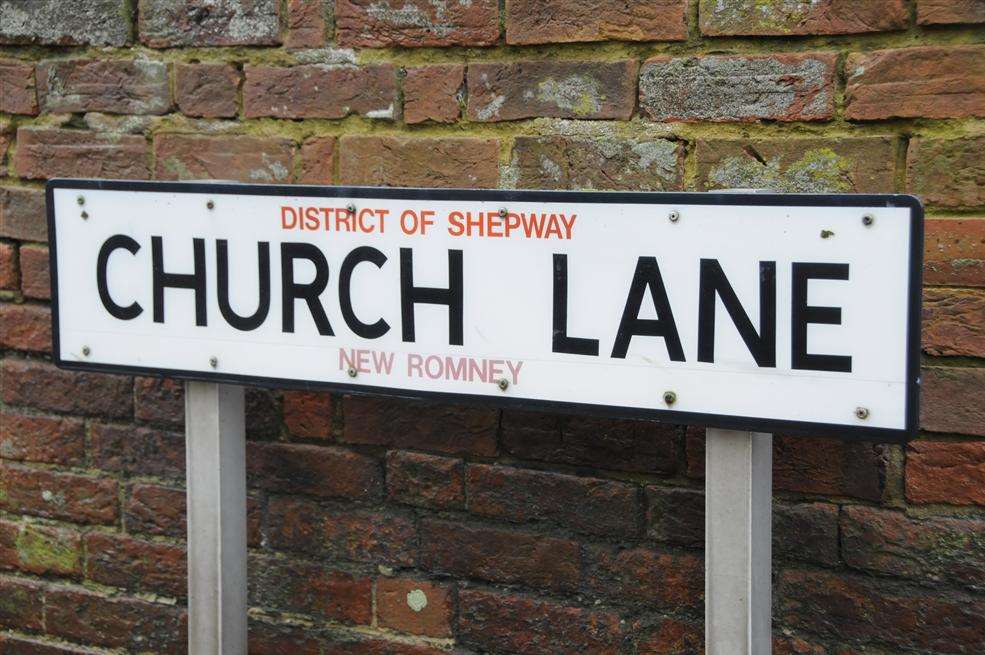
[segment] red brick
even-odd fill
[[[835,53],[810,53],[788,53],[769,55],[710,55],[681,58],[658,56],[645,61],[640,73],[639,94],[641,112],[653,121],[674,121],[747,122],[761,120],[796,121],[826,120],[834,114]]]
[[[48,307],[39,305],[4,303],[0,303],[0,347],[32,352],[50,352],[52,344],[51,333],[51,314]]]
[[[166,378],[134,378],[134,388],[135,418],[143,421],[172,424],[177,427],[184,424],[184,401],[183,382]]]
[[[298,561],[256,556],[251,558],[250,570],[255,572],[250,581],[250,603],[257,606],[307,614],[326,619],[355,624],[369,624],[372,620],[372,581],[368,578],[327,570],[321,565]]]
[[[92,651],[88,648],[37,640],[29,638],[0,635],[0,651],[6,655],[92,655]]]
[[[559,416],[526,412],[505,411],[502,417],[502,441],[504,449],[513,457],[620,471],[670,474],[676,469],[676,439],[680,429],[675,426],[648,421],[616,420],[584,416]]]
[[[965,23],[985,23],[985,5],[979,0],[919,0],[917,7],[917,22],[922,25],[952,24]]]
[[[959,505],[985,505],[985,442],[941,442],[918,440],[909,443],[907,447],[906,474],[906,497],[910,503],[937,503]]]
[[[842,495],[874,501],[880,501],[884,489],[888,451],[886,446],[866,443],[857,443],[810,438],[775,436],[773,452],[773,489],[811,494]]]
[[[401,46],[409,47],[458,45],[471,46],[494,45],[499,37],[499,8],[497,0],[473,0],[467,3],[461,2],[442,4],[419,0],[336,0],[335,12],[336,38],[339,45],[349,47],[378,47]]]
[[[0,59],[0,113],[35,115],[39,112],[35,79],[35,69],[33,63],[12,59]]]
[[[815,562],[827,566],[837,566],[839,562],[839,506],[829,503],[809,503],[788,504],[773,503],[773,557],[791,560],[799,560]]]
[[[307,627],[279,624],[264,623],[254,620],[250,620],[248,628],[248,654],[253,655],[322,655],[322,651],[318,640],[311,636],[310,631]]]
[[[923,313],[922,346],[925,353],[938,356],[964,356],[985,358],[985,321],[981,321],[985,314],[985,291],[930,288],[925,288],[923,295]]]
[[[498,416],[496,411],[475,407],[469,407],[347,396],[342,404],[345,421],[342,441],[354,444],[367,444],[435,451],[448,454],[470,454],[480,456],[493,456],[496,452],[496,435]]]
[[[14,135],[13,125],[7,120],[0,119],[0,177],[5,177],[8,175],[7,158],[7,153],[10,146],[13,143]]]
[[[38,361],[6,359],[2,363],[2,387],[0,395],[5,403],[33,407],[39,409],[78,414],[102,415],[112,417],[128,417],[131,413],[130,378],[92,373],[78,373],[60,370],[50,364]]]
[[[908,165],[907,174],[909,191],[919,195],[927,205],[952,208],[971,207],[985,205],[985,191],[982,187],[985,180],[985,137],[961,139],[939,139],[915,138],[910,143],[908,151]],[[985,102],[985,89],[983,89],[983,102]],[[985,48],[981,54],[985,57]]]
[[[195,117],[235,117],[238,112],[238,91],[241,77],[239,72],[232,64],[175,64],[175,94],[178,107],[183,114]]]
[[[455,123],[460,117],[464,87],[465,66],[458,64],[446,64],[409,68],[403,81],[404,103],[404,118],[407,123],[414,124],[430,121],[441,123]]]
[[[25,178],[40,179],[59,177],[139,179],[149,179],[148,145],[143,136],[120,134],[105,134],[66,129],[21,127],[18,131],[17,148],[13,163],[18,175]]]
[[[140,42],[153,48],[219,46],[276,45],[280,43],[280,0],[228,0],[204,4],[199,0],[140,0],[138,29]]]
[[[8,410],[0,410],[0,455],[3,459],[78,466],[84,462],[85,454],[85,429],[83,421],[78,419],[46,416],[16,414]]]
[[[288,0],[286,5],[287,11],[287,25],[288,31],[285,45],[289,48],[295,49],[302,48],[319,48],[324,47],[326,40],[326,10],[331,0]]]
[[[874,573],[939,583],[948,583],[980,588],[985,582],[985,542],[979,538],[985,533],[985,522],[978,520],[944,519],[914,520],[901,513],[874,508],[845,506],[842,513],[841,530],[845,562],[850,566]]]
[[[21,277],[18,265],[18,249],[15,243],[0,242],[0,289],[5,290],[15,290],[21,285]]]
[[[638,489],[628,484],[606,480],[500,466],[469,465],[466,472],[466,482],[468,490],[468,510],[475,515],[517,522],[536,520],[548,520],[568,529],[597,535],[619,537],[633,537],[639,533],[638,518],[641,509]]]
[[[47,234],[44,191],[26,188],[0,187],[0,236],[4,236],[25,241],[47,241]]]
[[[92,581],[109,586],[182,598],[187,594],[187,568],[184,548],[170,544],[140,540],[117,534],[89,533],[85,539],[87,558],[87,577]]]
[[[174,134],[163,134],[155,137],[156,178],[162,180],[215,179],[257,183],[285,183],[291,180],[293,170],[294,146],[290,140],[274,137],[232,136],[208,137]]]
[[[11,628],[29,631],[44,631],[44,596],[43,589],[40,585],[30,582],[0,576],[0,627]]]
[[[510,44],[528,44],[609,41],[641,41],[684,40],[687,36],[686,13],[686,0],[564,0],[511,0],[506,7],[506,41]]]
[[[902,589],[877,579],[820,572],[789,570],[780,574],[775,595],[777,599],[775,619],[789,626],[831,639],[864,643],[876,643],[894,648],[940,653],[964,653],[981,652],[985,647],[985,600],[939,589],[924,590],[910,587]]]
[[[703,631],[698,627],[673,619],[662,619],[648,630],[634,626],[633,632],[638,635],[637,655],[689,655],[693,653],[703,653]]]
[[[450,652],[443,648],[412,644],[382,639],[367,639],[349,635],[338,634],[328,636],[325,644],[330,655],[446,655]],[[455,654],[459,651],[451,651]]]
[[[461,188],[496,188],[499,184],[499,141],[494,139],[460,137],[424,138],[411,138],[384,136],[347,135],[341,138],[340,183],[354,185],[442,187]]]
[[[464,509],[465,501],[463,475],[463,464],[461,460],[405,451],[390,451],[386,458],[386,474],[387,494],[390,501],[421,507],[440,509]]]
[[[985,436],[985,403],[981,402],[985,394],[985,369],[977,368],[955,368],[929,367],[923,369],[922,379],[923,383],[921,397],[921,427],[927,431]]]
[[[579,582],[579,545],[574,541],[534,533],[476,526],[436,520],[425,520],[421,526],[421,543],[428,546],[421,551],[421,567],[436,573],[475,578],[492,582],[527,585],[531,587],[573,591]]]
[[[420,580],[401,578],[380,578],[377,583],[376,602],[379,624],[384,627],[402,632],[439,638],[452,636],[451,625],[454,611],[450,588],[446,585],[440,585]]]
[[[720,139],[698,140],[695,151],[697,166],[697,188],[701,191],[728,188],[760,188],[792,193],[892,193],[895,189],[895,166],[897,142],[894,137],[874,137],[822,139],[818,138],[735,140]]]
[[[524,597],[477,590],[461,590],[460,605],[459,637],[464,644],[482,651],[507,652],[522,655],[541,655],[545,653],[578,653],[584,655],[606,655],[616,652],[623,636],[619,616],[611,612],[571,607]]]
[[[153,429],[95,423],[90,426],[90,457],[92,466],[103,470],[122,473],[129,476],[138,475],[180,478],[184,476],[185,466],[185,439],[183,434],[166,432]]]
[[[610,62],[582,61],[537,61],[474,63],[469,65],[467,74],[468,96],[468,116],[471,121],[492,122],[538,117],[550,117],[592,119],[629,119],[635,108],[636,77],[638,65],[634,59]]]
[[[131,488],[123,509],[124,521],[127,531],[152,535],[182,538],[186,533],[186,493],[184,489],[166,487],[153,484],[136,483]]]
[[[334,169],[335,163],[336,137],[315,137],[305,141],[302,145],[300,151],[300,172],[298,181],[303,184],[333,184],[335,179]]]
[[[924,280],[924,284],[933,284],[980,287],[985,287],[985,218],[952,219],[948,218],[932,219],[925,220]]]
[[[868,0],[861,2],[854,0],[830,0],[820,3],[806,3],[786,4],[778,2],[759,3],[746,1],[725,3],[714,0],[699,0],[699,25],[702,34],[715,36],[720,35],[778,35],[851,34],[906,29],[909,22],[908,6],[904,0]]]
[[[405,516],[348,508],[344,509],[324,508],[310,501],[294,498],[272,497],[268,505],[268,545],[278,549],[353,561],[405,566],[412,565],[416,559],[417,532],[414,522]]]
[[[33,470],[7,464],[0,468],[0,504],[6,511],[82,523],[111,524],[118,519],[118,486],[116,481],[73,474],[42,470]]]
[[[186,645],[187,615],[181,608],[131,598],[119,597],[108,598],[93,592],[70,589],[50,589],[45,593],[46,621],[47,632],[54,636],[109,648],[121,648],[165,654],[185,653]]]
[[[44,576],[48,575],[77,577],[82,573],[82,542],[80,534],[72,530],[29,523],[13,523],[0,520],[0,570],[15,570],[35,575]]]
[[[397,103],[396,69],[390,64],[383,65],[334,67],[319,65],[304,65],[289,67],[258,65],[247,65],[245,69],[246,79],[243,91],[244,112],[246,117],[309,118],[322,118],[337,119],[356,114],[369,118],[392,119],[396,117]]]
[[[774,633],[772,640],[773,655],[828,655],[831,653],[826,648],[820,645],[806,641],[800,637],[787,635],[775,635]],[[837,655],[857,655],[856,651],[838,650]]]
[[[19,249],[20,279],[21,291],[28,298],[48,300],[51,296],[50,289],[50,274],[48,254],[48,249],[45,245],[23,244]]]
[[[585,586],[591,593],[617,601],[674,611],[689,608],[693,610],[701,606],[704,586],[703,561],[699,556],[688,554],[681,555],[656,551],[645,548],[618,548],[590,545],[585,549]]]
[[[330,439],[332,435],[332,396],[324,392],[313,392],[289,391],[284,393],[284,422],[289,431],[295,436],[311,438]]]
[[[847,83],[845,116],[852,120],[871,120],[914,117],[939,118],[985,116],[985,46],[930,46],[849,54],[846,64]]]
[[[704,515],[705,501],[704,494],[699,490],[648,485],[645,490],[646,502],[646,536],[656,541],[687,547],[701,547],[704,543]]]
[[[253,484],[269,492],[312,495],[319,497],[335,497],[374,500],[381,497],[383,489],[382,471],[379,462],[369,457],[340,448],[302,445],[248,443],[247,461],[249,477]]]
[[[170,84],[167,63],[144,60],[101,60],[70,59],[66,60],[47,60],[37,64],[38,95],[41,106],[47,112],[75,113],[90,111],[124,114],[165,114],[171,109]]]

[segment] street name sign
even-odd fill
[[[170,376],[184,379],[490,403],[502,406],[638,417],[732,429],[900,442],[916,434],[918,411],[922,209],[914,197],[898,195],[808,195],[440,190],[55,180],[47,184],[55,361],[69,369]]]

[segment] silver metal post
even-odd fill
[[[190,655],[247,655],[247,563],[245,447],[245,408],[243,387],[200,382],[185,382],[189,632],[188,638]]]
[[[771,531],[772,473],[772,434],[712,429],[706,431],[705,485],[706,503],[705,539],[705,639],[707,655],[769,655],[771,651]]]

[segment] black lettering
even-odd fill
[[[193,238],[193,245],[194,273],[188,274],[165,273],[163,263],[162,236],[152,236],[153,303],[153,322],[161,323],[165,322],[164,299],[164,290],[168,288],[193,290],[195,294],[195,313],[197,326],[207,326],[205,251],[205,243],[203,238]]]
[[[810,279],[849,280],[849,265],[828,263],[796,263],[792,264],[792,312],[791,319],[792,341],[792,368],[796,370],[810,370],[844,372],[852,372],[852,357],[843,355],[822,355],[807,353],[807,333],[809,324],[841,325],[841,307],[811,307],[807,304],[808,284]]]
[[[448,250],[449,288],[415,287],[413,283],[413,253],[411,248],[400,248],[400,273],[402,336],[403,342],[415,342],[415,303],[428,304],[447,305],[449,309],[449,345],[463,345],[463,291],[464,283],[462,250]]]
[[[639,258],[618,330],[611,357],[625,359],[632,336],[658,336],[664,338],[670,360],[675,361],[686,361],[676,325],[656,259],[652,256]],[[648,287],[655,306],[658,319],[640,319],[639,312]]]
[[[364,323],[356,316],[353,309],[351,293],[351,280],[355,267],[362,262],[369,262],[381,269],[387,260],[386,255],[376,248],[365,246],[354,248],[346,257],[341,266],[339,274],[340,281],[339,286],[340,308],[344,319],[348,327],[358,336],[368,339],[376,339],[386,334],[390,329],[390,325],[382,318],[371,324]]]
[[[715,346],[716,295],[721,298],[725,308],[758,366],[763,367],[776,367],[776,262],[765,261],[759,262],[760,298],[760,331],[757,333],[718,261],[714,259],[701,259],[700,266],[698,329],[698,362],[714,362]]]
[[[320,336],[335,336],[319,298],[328,284],[329,276],[328,264],[321,250],[313,244],[297,242],[281,243],[282,307],[282,327],[284,333],[293,333],[295,329],[295,302],[299,299],[305,300]],[[301,284],[294,282],[294,262],[298,259],[306,259],[315,266],[315,278],[309,283]]]
[[[270,253],[269,242],[258,242],[259,296],[257,309],[252,315],[245,317],[238,315],[232,308],[229,301],[229,282],[228,241],[220,238],[216,243],[217,269],[217,287],[219,308],[222,315],[229,325],[240,331],[251,331],[260,326],[265,320],[269,312],[271,294],[270,271]]]
[[[567,254],[553,254],[553,327],[552,350],[554,352],[594,356],[599,356],[599,340],[579,337],[571,337],[567,335],[568,301]]]
[[[123,249],[135,255],[141,247],[132,237],[124,235],[114,235],[105,241],[98,254],[96,270],[98,294],[105,309],[115,318],[122,320],[132,320],[141,314],[143,309],[136,301],[125,307],[117,304],[112,298],[109,292],[107,277],[108,261],[112,253],[118,249]]]

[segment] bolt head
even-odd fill
[[[356,377],[358,373],[356,369],[354,368],[347,368],[347,373],[350,378],[354,378]]]
[[[82,349],[82,355],[88,357],[91,353],[91,349],[87,346],[83,346]]]
[[[673,391],[666,391],[663,395],[663,399],[666,405],[673,405],[677,399],[677,394]]]
[[[857,407],[854,412],[856,417],[861,420],[866,420],[869,416],[869,410],[864,407]]]
[[[355,204],[351,204],[347,205],[346,209],[349,214],[355,214],[356,212],[356,208]]]
[[[217,368],[218,364],[218,358],[214,356],[211,356],[209,360],[209,366],[213,368]]]
[[[862,224],[867,227],[873,225],[875,221],[875,217],[871,214],[865,214],[862,218]]]
[[[85,200],[84,196],[80,195],[77,198],[77,204],[81,206],[85,204]]]
[[[668,215],[669,222],[675,223],[680,220],[680,212],[676,210],[672,210]]]
[[[210,199],[210,200],[207,201],[206,205],[207,209],[212,210],[214,209],[215,205],[214,201]]]
[[[83,220],[87,220],[89,218],[89,214],[85,211],[82,211],[81,213],[81,217]]]
[[[502,391],[506,391],[509,387],[509,383],[507,379],[503,378],[504,379],[500,379],[497,383],[498,388]]]
[[[508,210],[505,208],[501,208],[499,211],[499,216],[503,218],[506,218],[508,214]]]

